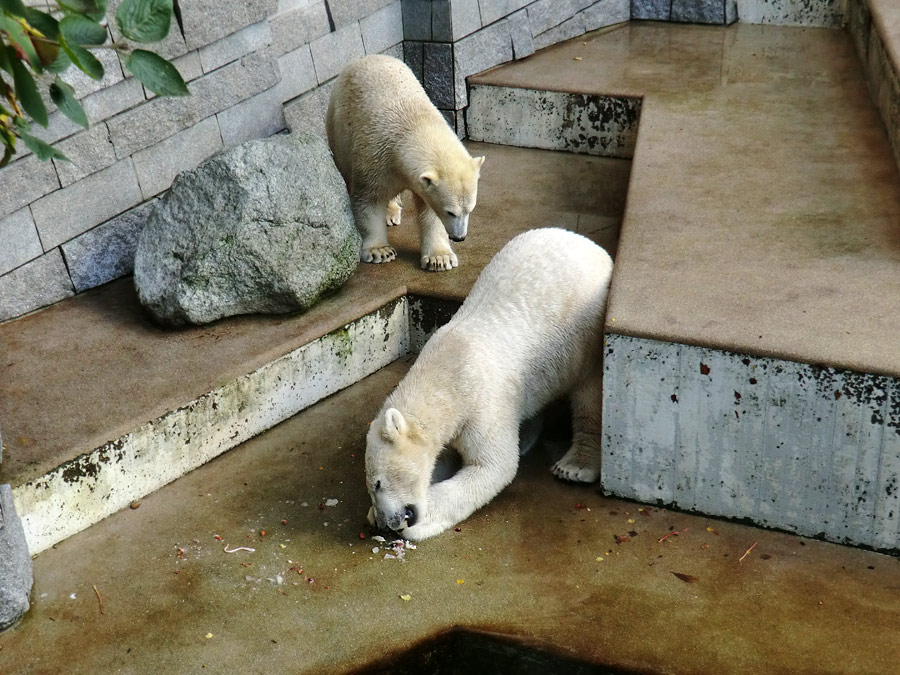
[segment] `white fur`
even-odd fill
[[[573,445],[552,471],[567,480],[592,482],[600,476],[600,425],[603,319],[612,266],[609,254],[586,238],[564,230],[552,228],[529,231],[514,238],[485,267],[458,313],[428,341],[414,365],[387,400],[368,431],[366,459],[367,484],[373,503],[369,518],[413,541],[430,537],[460,522],[494,497],[514,478],[518,465],[520,424],[558,397],[569,393],[573,409]],[[437,456],[447,444],[458,450],[464,466],[451,478],[431,485],[430,480]],[[405,514],[408,504],[415,509],[416,523],[409,527]]]
[[[476,205],[478,177],[484,157],[472,158],[431,101],[410,69],[398,59],[382,55],[369,55],[350,64],[337,79],[332,91],[326,117],[326,130],[335,163],[346,182],[357,227],[362,237],[361,260],[365,262],[388,262],[396,257],[396,251],[389,245],[386,226],[400,223],[400,203],[394,199],[405,189],[412,192],[420,227],[421,267],[431,270],[449,270],[458,265],[458,259],[450,245],[450,238],[461,242],[467,234],[469,214]]]

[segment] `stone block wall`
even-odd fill
[[[176,0],[180,21],[173,23],[169,37],[152,48],[173,61],[188,84],[193,96],[175,99],[155,97],[123,69],[116,54],[109,49],[97,52],[107,72],[99,83],[72,69],[67,75],[87,113],[92,126],[86,131],[53,110],[47,130],[35,126],[35,135],[59,148],[72,162],[42,162],[25,151],[0,172],[0,321],[11,319],[132,272],[137,237],[153,201],[170,186],[178,172],[194,167],[217,151],[252,138],[268,136],[286,128],[283,104],[324,86],[351,60],[368,53],[388,53],[402,58],[402,19],[401,0]],[[109,0],[111,17],[122,0]]]

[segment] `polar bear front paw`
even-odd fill
[[[363,248],[360,256],[361,262],[372,263],[386,263],[396,259],[396,252],[394,248],[390,246],[376,246],[378,247]]]
[[[449,528],[451,524],[443,524],[431,521],[426,521],[413,526],[404,528],[400,533],[399,531],[400,536],[411,541],[420,541],[437,535]]]
[[[590,483],[594,482],[600,477],[601,463],[601,452],[597,449],[578,446],[573,446],[560,460],[553,465],[552,470],[553,474],[562,479],[570,481]]]
[[[421,267],[426,270],[433,271],[446,271],[458,266],[458,258],[454,253],[450,252],[449,254],[431,255],[423,255],[421,259]]]
[[[397,226],[401,224],[402,210],[402,203],[398,197],[390,201],[387,206],[386,225],[389,226]]]

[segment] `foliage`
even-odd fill
[[[85,128],[89,126],[88,119],[72,87],[60,77],[72,64],[96,81],[104,77],[104,67],[91,50],[112,48],[120,55],[123,65],[148,89],[161,96],[180,96],[190,94],[180,74],[170,62],[151,51],[135,48],[131,43],[151,43],[164,39],[169,33],[173,12],[173,0],[123,0],[116,13],[116,25],[124,39],[107,44],[108,33],[105,23],[107,0],[58,0],[44,11],[26,6],[23,0],[0,0],[0,137],[4,150],[0,166],[5,166],[16,151],[16,144],[19,139],[40,159],[66,159],[59,151],[29,133],[31,121],[45,127],[48,123],[48,111],[38,85],[48,86],[49,98],[65,116]]]

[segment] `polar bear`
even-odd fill
[[[335,163],[346,183],[356,224],[363,239],[360,258],[363,262],[382,263],[395,259],[396,251],[388,242],[386,225],[400,222],[400,193],[409,189],[418,217],[422,269],[449,270],[458,265],[458,258],[451,248],[450,239],[460,242],[466,238],[469,215],[476,205],[478,180],[484,157],[472,157],[435,107],[410,69],[398,59],[383,55],[369,55],[350,64],[337,79],[332,90],[326,116],[326,132]]]
[[[465,302],[452,319],[432,336],[403,380],[389,396],[368,431],[365,463],[367,488],[372,500],[369,521],[413,541],[433,536],[463,520],[498,494],[514,477],[518,467],[520,425],[558,397],[569,394],[573,415],[573,440],[570,449],[551,469],[557,476],[572,481],[593,482],[600,476],[600,423],[603,321],[613,263],[606,251],[583,236],[554,227],[528,231],[513,238],[483,269]],[[430,484],[436,459],[445,445],[457,449],[463,465],[453,477]]]

